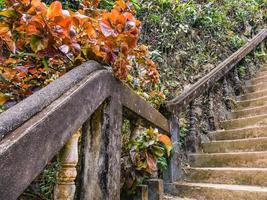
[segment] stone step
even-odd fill
[[[261,71],[261,70],[258,72],[257,73],[255,77],[255,78],[263,76],[266,76],[267,74],[267,69],[264,70],[266,71]]]
[[[191,182],[214,183],[243,185],[250,185],[267,186],[267,169],[263,168],[190,168],[186,170],[186,177],[184,181],[189,182]]]
[[[220,130],[212,132],[209,132],[208,136],[213,140],[232,140],[239,139],[252,138],[263,137],[267,137],[267,126],[253,126],[249,127],[236,129],[224,130]]]
[[[176,196],[172,196],[167,194],[165,196],[164,194],[163,200],[197,200],[195,199],[189,198],[191,199],[187,198],[181,198]]]
[[[253,85],[249,85],[244,88],[246,90],[244,91],[250,92],[254,92],[263,90],[267,88],[267,82],[263,82]]]
[[[237,100],[236,106],[237,104],[237,109],[247,108],[251,107],[258,106],[266,105],[267,103],[267,96],[263,96],[258,98],[248,100],[238,101]]]
[[[262,125],[267,124],[267,114],[263,114],[265,115],[259,115],[247,117],[240,118],[227,120],[221,122],[220,124],[223,128],[224,129],[229,130],[227,129],[243,128],[247,126],[258,125]]]
[[[260,76],[256,78],[251,79],[250,82],[253,84],[257,84],[262,82],[266,82],[267,80],[267,75],[263,75],[265,76]]]
[[[254,92],[249,92],[244,95],[240,96],[240,100],[251,100],[256,98],[260,98],[264,96],[267,96],[267,89],[263,90],[262,90]]]
[[[267,71],[267,64],[262,64],[262,65],[259,70],[260,71]]]
[[[262,65],[258,70],[257,74],[260,73],[265,72],[266,71],[267,73],[267,65]]]
[[[232,112],[231,113],[230,115],[232,119],[244,117],[248,117],[258,115],[262,115],[267,114],[267,104],[260,106],[251,107],[244,109],[237,110]]]
[[[203,183],[194,183],[180,182],[176,182],[178,183],[173,183],[169,185],[170,190],[171,194],[176,195],[192,198],[195,198],[199,200],[266,200],[267,198],[267,188],[265,187],[254,186],[238,185],[215,184]]]
[[[247,139],[231,140],[214,141],[206,143],[205,143],[202,145],[204,154],[205,153],[219,153],[236,152],[240,152],[240,151],[244,152],[263,151],[267,151],[267,137],[260,137],[258,138],[251,138]]]
[[[188,157],[192,167],[241,167],[258,168],[262,168],[267,167],[267,151],[262,151],[258,152],[242,152],[220,153],[201,153],[189,154]]]

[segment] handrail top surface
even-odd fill
[[[168,132],[167,119],[159,112],[155,109],[141,97],[125,85],[112,76],[111,73],[98,63],[94,61],[89,61],[85,63],[70,71],[47,86],[38,91],[27,98],[18,103],[4,112],[0,114],[0,142],[4,136],[13,131],[29,120],[38,113],[55,101],[62,95],[85,79],[89,79],[94,76],[97,72],[105,71],[106,75],[107,76],[112,79],[112,84],[116,85],[117,89],[114,87],[109,88],[109,95],[112,96],[114,91],[112,90],[118,90],[120,88],[118,95],[123,106],[127,107],[135,113],[144,119],[149,121],[153,123],[153,116],[157,122],[155,125],[162,129],[166,132]],[[95,88],[94,89],[92,85],[92,90],[105,90],[108,88]],[[98,81],[104,82],[108,80],[102,79],[99,76]],[[97,96],[93,96],[90,98],[98,98]],[[163,120],[163,123],[159,123],[160,120]],[[150,115],[153,113],[154,116]],[[137,107],[140,105],[140,108]],[[148,110],[149,112],[145,111]]]

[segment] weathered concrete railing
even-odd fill
[[[61,168],[58,173],[58,183],[54,192],[55,199],[73,199],[75,195],[77,199],[99,199],[116,200],[120,199],[120,170],[121,148],[121,128],[123,115],[129,115],[133,118],[139,118],[144,125],[156,127],[162,132],[169,134],[169,125],[167,119],[136,94],[116,79],[106,70],[96,62],[90,61],[71,71],[46,87],[32,95],[0,115],[0,133],[1,137],[0,146],[0,199],[12,200],[17,198],[43,169],[52,158],[59,153]],[[78,141],[80,137],[82,147],[80,154],[80,171],[76,172],[76,166],[78,162]],[[79,185],[76,192],[75,180],[78,173]]]
[[[241,48],[234,53],[228,58],[203,77],[198,81],[191,86],[191,88],[185,91],[181,94],[172,100],[166,103],[167,110],[171,113],[171,119],[175,119],[173,123],[171,123],[171,129],[179,130],[178,117],[181,112],[186,110],[189,106],[189,121],[190,127],[189,132],[186,136],[186,150],[189,152],[196,152],[198,147],[197,140],[195,124],[195,107],[194,103],[195,99],[202,95],[207,95],[210,100],[211,95],[211,91],[214,86],[217,82],[223,78],[223,82],[222,87],[224,95],[227,96],[227,91],[226,87],[227,85],[227,81],[226,77],[231,70],[234,71],[234,81],[236,86],[240,86],[240,81],[238,75],[234,69],[234,68],[243,58],[254,50],[260,44],[264,46],[264,42],[267,36],[267,29],[263,29]],[[178,137],[174,136],[173,143],[175,140],[179,141],[179,133]],[[210,117],[214,114],[210,113]],[[225,103],[228,104],[227,100]],[[227,107],[230,105],[226,105]]]

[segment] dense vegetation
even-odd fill
[[[213,68],[237,49],[239,48],[261,28],[266,27],[267,17],[267,0],[211,0],[207,1],[193,0],[155,0],[151,1],[147,0],[143,0],[140,5],[142,5],[137,14],[143,23],[142,33],[141,35],[142,41],[150,46],[154,60],[158,65],[161,77],[161,90],[170,98],[177,95],[182,90],[187,88],[193,83]]]
[[[155,87],[158,82],[159,76],[155,64],[149,58],[148,50],[146,46],[138,43],[138,40],[140,32],[141,22],[134,17],[134,9],[132,5],[121,0],[117,1],[112,9],[108,11],[104,9],[97,9],[98,1],[85,1],[81,2],[80,7],[77,11],[69,9],[64,11],[61,3],[57,1],[52,2],[51,5],[47,6],[39,0],[30,1],[10,0],[4,2],[4,8],[0,13],[0,67],[0,85],[1,89],[0,98],[0,103],[5,110],[11,102],[15,103],[30,95],[51,82],[74,67],[88,60],[92,59],[105,64],[111,66],[115,76],[124,81],[128,81],[129,85],[136,81],[141,89],[148,89],[149,92],[155,91]]]

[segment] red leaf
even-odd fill
[[[110,27],[110,26],[103,22],[100,22],[100,25],[101,31],[105,37],[107,37],[111,36],[115,37],[119,34],[117,33],[116,32],[116,31]]]
[[[157,169],[157,162],[155,158],[151,155],[147,153],[146,155],[148,167],[147,165],[147,171],[150,173],[152,173],[156,171]]]

